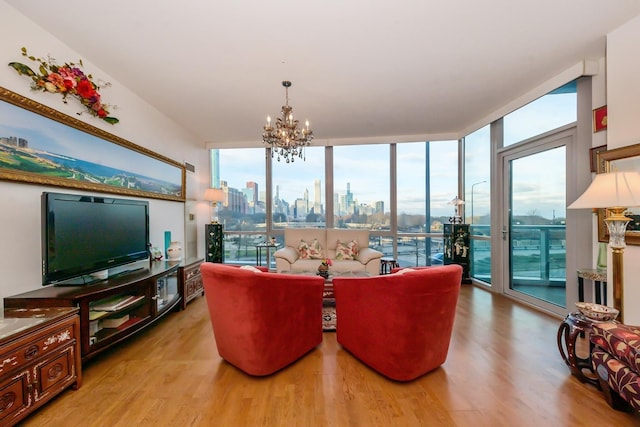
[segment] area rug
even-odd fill
[[[323,331],[330,332],[336,330],[336,317],[335,306],[331,306],[325,305],[322,310]]]

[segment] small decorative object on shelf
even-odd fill
[[[332,264],[332,261],[329,259],[324,259],[319,266],[317,274],[321,276],[326,279],[328,278],[329,274],[329,268]]]
[[[162,260],[163,256],[162,251],[157,247],[152,247],[150,250],[150,255],[152,260],[157,261],[158,261]]]
[[[456,196],[449,204],[453,205],[454,207],[454,216],[450,217],[449,218],[449,222],[452,224],[460,224],[464,221],[460,215],[460,206],[464,205],[465,203],[464,201]]]
[[[617,309],[603,305],[585,302],[576,302],[575,304],[581,314],[590,319],[600,321],[612,321],[619,315],[619,311]]]
[[[168,256],[168,260],[171,261],[180,261],[182,258],[182,248],[180,242],[176,241],[172,241],[167,250]]]

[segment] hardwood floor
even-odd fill
[[[204,298],[193,300],[185,311],[174,313],[144,333],[86,364],[83,373],[83,386],[78,390],[68,390],[26,420],[24,426],[384,426],[595,426],[640,426],[640,416],[615,411],[607,405],[601,393],[593,386],[580,383],[563,363],[556,346],[556,333],[560,320],[540,313],[470,285],[464,285],[460,297],[454,332],[447,361],[442,367],[410,383],[400,383],[387,380],[365,366],[340,347],[333,332],[325,333],[323,344],[289,367],[267,378],[249,377],[220,359],[217,354]]]

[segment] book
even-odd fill
[[[107,312],[105,311],[96,311],[92,310],[90,311],[89,312],[89,320],[92,321],[97,319],[107,314]]]
[[[102,329],[102,326],[100,321],[98,320],[94,320],[89,323],[89,332],[90,336],[93,336]]]
[[[127,296],[118,296],[111,298],[98,301],[97,303],[91,306],[91,311],[115,311],[137,302],[145,298],[145,295],[129,295]]]
[[[103,319],[101,322],[102,323],[102,327],[107,328],[116,328],[123,324],[129,320],[129,316],[128,314],[124,314],[123,316]]]
[[[141,321],[141,319],[137,317],[130,317],[127,321],[117,327],[118,330],[123,330],[140,321]]]

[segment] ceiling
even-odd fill
[[[456,1],[414,0],[187,0],[132,1],[128,0],[44,2],[40,0],[4,0],[18,10],[162,112],[206,142],[221,146],[259,146],[266,116],[277,117],[284,102],[283,80],[290,80],[289,100],[297,119],[309,119],[318,143],[393,136],[396,141],[442,139],[434,136],[461,136],[488,115],[581,61],[604,57],[606,34],[640,13],[640,0],[539,0],[526,2],[509,0],[460,0]]]

